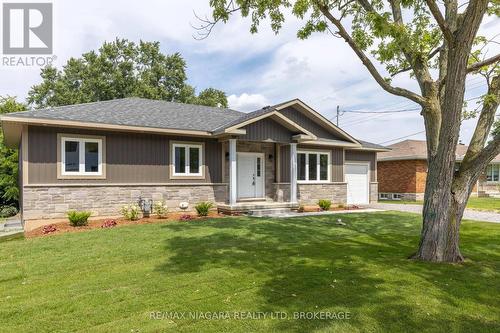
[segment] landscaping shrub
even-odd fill
[[[57,231],[57,227],[56,229],[55,225],[47,225],[43,227],[42,232],[43,234],[47,234]]]
[[[70,225],[75,227],[78,226],[83,226],[87,225],[88,221],[89,216],[90,218],[91,212],[83,211],[69,211],[67,214],[70,224]]]
[[[200,202],[195,206],[195,210],[197,211],[198,216],[207,216],[209,212],[209,210],[213,207],[213,203],[209,202]]]
[[[188,221],[193,219],[193,216],[188,214],[184,214],[180,216],[179,220],[182,221]]]
[[[105,220],[103,224],[102,223],[101,228],[111,228],[116,226],[117,224],[116,220],[110,219],[106,220]]]
[[[137,204],[133,204],[129,205],[126,205],[121,208],[121,213],[124,218],[128,220],[136,220],[139,218],[140,208]]]
[[[304,206],[302,205],[300,205],[297,211],[300,213],[303,213],[305,210]]]
[[[165,217],[168,212],[168,206],[162,201],[155,201],[153,205],[153,211],[157,216],[159,218]]]
[[[17,214],[18,212],[17,208],[12,206],[5,206],[1,208],[0,213],[0,218],[5,218],[13,216]]]
[[[328,211],[330,209],[332,202],[330,200],[322,199],[318,201],[318,204],[321,209],[325,211]]]

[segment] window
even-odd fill
[[[486,178],[488,182],[500,182],[500,164],[489,164],[486,171]]]
[[[389,200],[390,198],[388,193],[380,193],[379,196],[380,199]]]
[[[400,200],[404,197],[403,196],[402,194],[393,193],[392,195],[392,199],[395,200]]]
[[[329,174],[330,154],[325,152],[301,151],[297,153],[297,180],[304,182],[325,182],[329,181]]]
[[[192,144],[176,143],[172,145],[173,154],[173,170],[174,168],[173,176],[203,176],[202,171],[202,144]]]
[[[103,159],[102,155],[103,139],[86,137],[60,137],[61,157],[61,165],[60,176],[103,176]]]

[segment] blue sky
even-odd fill
[[[99,47],[102,43],[118,37],[133,40],[160,41],[164,53],[180,52],[188,64],[189,82],[199,90],[209,87],[219,88],[227,93],[231,107],[243,111],[249,111],[268,105],[295,98],[301,99],[329,118],[333,118],[338,104],[342,110],[381,111],[414,109],[415,105],[407,100],[387,94],[374,81],[348,46],[342,41],[327,34],[316,34],[306,41],[296,39],[296,31],[303,23],[289,15],[281,34],[275,35],[264,22],[260,34],[249,34],[250,21],[236,16],[225,25],[218,25],[208,39],[197,41],[192,36],[195,32],[191,25],[197,23],[193,10],[200,15],[209,14],[208,0],[152,0],[142,1],[54,0],[56,66],[62,66],[68,58]],[[378,143],[423,131],[423,121],[418,111],[387,114],[359,114],[344,112],[339,125],[358,138]],[[25,98],[30,86],[39,82],[39,68],[8,68],[0,66],[0,95],[14,95],[21,101]],[[476,97],[484,91],[485,83],[478,77],[470,77],[468,81],[467,98]],[[500,30],[500,20],[486,19],[483,25],[482,34],[492,38]],[[461,140],[467,144],[473,131],[475,120],[468,120],[462,125]],[[416,89],[415,83],[405,74],[394,79],[394,84],[410,89]],[[424,139],[423,133],[410,138]],[[498,52],[497,46],[491,53]]]

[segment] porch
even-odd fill
[[[228,186],[228,197],[226,202],[217,206],[219,211],[232,213],[247,212],[255,210],[276,209],[289,209],[298,208],[297,191],[297,143],[263,142],[239,140],[234,138],[230,138],[223,142],[223,177]]]

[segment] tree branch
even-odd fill
[[[479,70],[483,67],[497,62],[500,61],[500,54],[494,55],[496,56],[491,57],[479,62],[477,62],[471,65],[467,68],[467,73],[470,73],[475,72]]]
[[[428,55],[427,60],[431,60],[434,56],[440,52],[443,46],[439,46]],[[408,66],[392,74],[391,73],[391,77],[393,77],[399,74],[413,69],[412,68],[411,66]]]
[[[395,95],[405,97],[421,105],[425,105],[426,101],[423,97],[413,92],[406,89],[392,86],[382,77],[368,57],[364,53],[358,46],[342,25],[340,21],[333,16],[325,5],[320,3],[315,3],[323,14],[337,29],[338,33],[353,50],[372,76],[381,87],[388,92]]]
[[[454,38],[452,31],[450,29],[437,4],[434,0],[426,0],[426,2],[432,14],[439,26],[445,38],[448,42],[449,44],[453,44]]]
[[[473,168],[481,167],[482,163],[487,163],[497,155],[500,153],[500,150],[491,156],[496,150],[491,147],[488,151],[484,147],[491,130],[491,128],[495,120],[495,116],[500,100],[500,75],[496,75],[493,79],[488,89],[488,94],[492,97],[483,103],[483,108],[482,110],[468,149],[461,165],[460,172],[464,172]],[[499,150],[500,148],[500,135],[498,135],[492,142],[496,140]],[[492,158],[488,160],[490,156]]]

